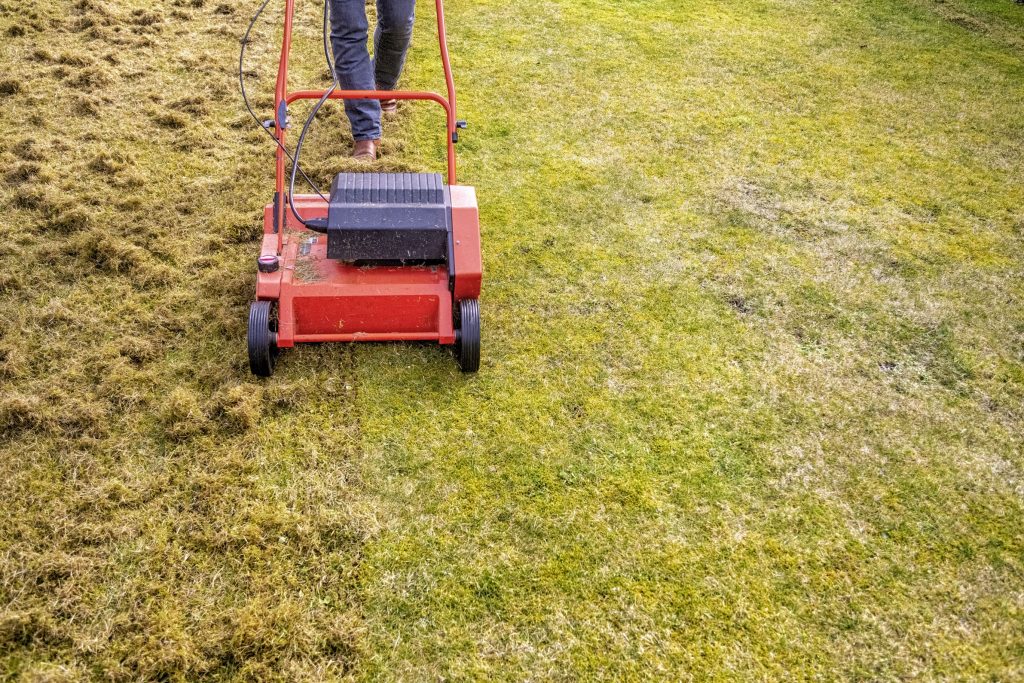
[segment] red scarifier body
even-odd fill
[[[449,288],[449,270],[443,266],[392,266],[362,267],[326,258],[326,236],[305,229],[287,214],[283,249],[278,253],[278,236],[273,227],[273,204],[265,208],[265,230],[262,255],[280,255],[281,267],[274,273],[258,273],[256,300],[280,302],[277,347],[286,348],[305,342],[393,341],[426,340],[446,345],[455,344],[452,315],[453,301],[479,298],[481,284],[480,241],[475,193],[472,187],[452,186],[452,216],[455,252],[455,293]],[[304,217],[314,218],[326,216],[327,204],[315,194],[295,197],[297,208]]]
[[[311,230],[295,219],[287,205],[287,157],[279,145],[276,162],[276,201],[266,206],[255,302],[250,312],[249,348],[252,371],[259,376],[271,375],[277,350],[308,342],[427,341],[456,346],[456,354],[463,371],[475,372],[479,364],[479,308],[482,266],[478,211],[474,188],[457,185],[454,146],[463,123],[457,120],[455,94],[447,50],[442,0],[435,0],[441,55],[447,88],[447,98],[431,92],[385,91],[333,91],[331,99],[371,99],[430,100],[443,106],[447,121],[447,187],[444,194],[450,206],[447,255],[442,262],[417,265],[382,263],[369,265],[328,258],[328,234]],[[276,88],[275,135],[283,145],[286,134],[286,106],[297,100],[321,99],[327,91],[286,91],[294,0],[286,0],[284,35]],[[292,203],[304,221],[328,218],[329,203],[316,194],[295,196]]]

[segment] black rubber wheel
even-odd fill
[[[462,371],[466,373],[474,373],[479,370],[480,360],[480,316],[478,300],[474,299],[466,299],[458,302],[458,311],[456,323],[456,352],[459,365]]]
[[[273,303],[268,301],[256,301],[250,307],[247,339],[250,367],[253,374],[260,377],[269,377],[273,374],[277,351],[277,328],[273,313]]]

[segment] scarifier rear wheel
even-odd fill
[[[458,307],[456,323],[456,353],[459,365],[462,371],[466,373],[474,373],[479,370],[480,360],[480,316],[478,300],[474,299],[466,299],[458,302]]]
[[[250,367],[253,374],[260,377],[269,377],[273,374],[277,351],[277,326],[273,308],[273,303],[268,301],[258,301],[251,304],[249,315],[248,333],[247,338]]]

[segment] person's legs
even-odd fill
[[[405,62],[407,51],[411,41],[414,21],[415,0],[377,0],[378,16],[378,25],[375,32],[374,42],[375,46],[374,68],[376,87],[381,90],[392,90],[396,88]]]
[[[368,24],[365,11],[365,0],[331,0],[331,39],[338,79],[342,88],[348,90],[376,90],[374,71],[367,49]],[[378,140],[381,136],[381,112],[378,100],[345,100],[345,109],[351,124],[353,137],[355,141]]]

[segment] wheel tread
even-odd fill
[[[273,374],[276,352],[276,335],[272,325],[272,302],[266,301],[253,302],[250,308],[247,338],[250,367],[253,374],[260,377],[269,377]]]
[[[459,301],[459,311],[458,360],[461,370],[466,373],[474,373],[479,370],[481,341],[480,336],[480,320],[479,303],[477,299],[467,299]]]

